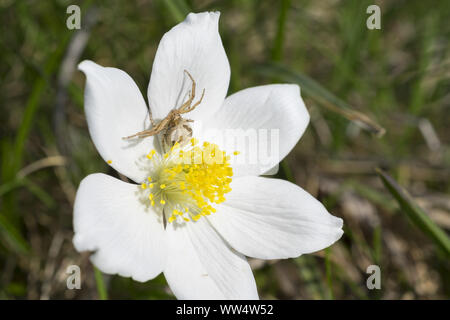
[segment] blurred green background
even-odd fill
[[[304,99],[311,115],[311,123],[298,145],[283,163],[279,176],[296,182],[322,201],[331,213],[344,219],[345,233],[341,240],[327,250],[293,259],[276,261],[251,260],[261,298],[274,299],[450,299],[450,249],[448,235],[450,228],[450,45],[450,1],[393,0],[265,1],[182,0],[80,1],[82,30],[68,30],[66,9],[72,1],[25,1],[1,0],[0,77],[1,122],[0,133],[0,299],[146,299],[173,298],[163,276],[144,283],[96,272],[89,261],[89,255],[76,253],[72,244],[72,209],[75,192],[81,179],[90,173],[103,172],[118,177],[116,173],[101,160],[89,137],[83,109],[84,76],[75,69],[80,60],[89,59],[103,65],[121,68],[133,77],[142,91],[146,91],[154,55],[162,35],[192,11],[221,10],[220,31],[232,70],[229,94],[247,87],[276,82],[295,82],[301,85]],[[74,263],[82,268],[82,290],[66,289],[66,268]],[[381,267],[381,290],[368,290],[366,268],[373,263]],[[366,9],[372,3],[381,7],[381,30],[368,30]],[[376,172],[374,168],[382,168],[392,177]],[[410,198],[400,186],[410,193]]]

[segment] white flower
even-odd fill
[[[85,109],[89,130],[93,141],[103,159],[119,172],[138,184],[130,184],[104,174],[92,174],[85,178],[79,186],[74,207],[74,245],[78,251],[95,251],[91,257],[92,262],[103,272],[132,278],[138,281],[148,281],[163,272],[174,294],[180,299],[258,299],[255,281],[245,256],[263,259],[279,259],[296,257],[328,247],[342,236],[342,220],[329,214],[322,204],[298,186],[283,180],[259,177],[263,171],[250,175],[255,170],[245,166],[231,170],[228,162],[214,167],[180,170],[174,160],[182,149],[177,144],[165,157],[154,137],[127,140],[122,138],[151,127],[146,104],[137,86],[127,74],[119,69],[102,67],[90,61],[83,61],[78,68],[87,75],[85,94]],[[230,67],[218,31],[219,13],[193,13],[163,36],[155,57],[148,92],[149,103],[155,119],[164,119],[170,110],[184,103],[189,87],[183,70],[188,70],[195,80],[199,90],[205,87],[205,96],[200,105],[187,115],[189,119],[206,124],[210,128],[250,128],[279,129],[279,157],[268,167],[273,167],[286,156],[299,140],[309,121],[309,116],[300,95],[299,87],[295,85],[269,85],[243,90],[225,99],[230,77]],[[196,130],[193,136],[202,141],[202,131]],[[204,181],[201,177],[206,174],[209,178]]]

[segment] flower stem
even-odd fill
[[[98,295],[100,300],[106,300],[108,299],[106,286],[105,285],[103,276],[100,270],[98,270],[95,266],[94,268],[94,272],[97,289]]]

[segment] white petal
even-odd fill
[[[185,69],[191,74],[196,82],[195,103],[200,97],[203,89],[205,89],[205,95],[200,105],[194,110],[185,115],[190,119],[199,120],[207,115],[212,113],[220,107],[224,100],[228,89],[230,74],[230,68],[218,30],[218,24],[220,13],[203,12],[198,14],[190,13],[184,21],[174,27],[163,36],[158,48],[153,65],[148,91],[149,104],[155,119],[163,119],[171,109],[178,107],[187,100],[187,95],[191,87],[192,82],[184,72]]]
[[[166,228],[169,248],[166,267],[164,273],[170,287],[178,299],[258,299],[255,281],[251,269],[244,256],[236,252],[229,247],[205,219],[202,218],[196,222],[189,222],[181,226],[171,222]]]
[[[122,138],[149,128],[148,111],[143,97],[134,81],[123,71],[115,68],[103,67],[91,61],[84,61],[79,64],[79,69],[85,73],[87,78],[85,90],[85,111],[90,134],[93,141],[102,158],[107,162],[111,161],[110,165],[116,170],[137,182],[143,181],[146,177],[145,172],[139,166],[137,160],[153,148],[153,138],[125,140]]]
[[[342,236],[342,219],[332,216],[323,205],[308,193],[293,183],[278,179],[259,177],[243,177],[233,180],[231,185],[232,191],[228,194],[226,202],[217,206],[217,212],[208,216],[208,219],[219,233],[236,250],[247,256],[263,259],[275,259],[297,257],[302,254],[314,252],[330,246]]]
[[[239,156],[233,159],[234,176],[251,175],[259,175],[264,173],[275,166],[289,153],[299,140],[306,128],[309,121],[309,114],[300,95],[300,90],[297,85],[285,84],[278,84],[255,87],[240,91],[228,97],[218,112],[206,122],[200,138],[204,140],[212,140],[219,144],[228,152],[239,151]]]
[[[163,269],[166,257],[166,246],[164,230],[161,218],[141,201],[139,186],[126,183],[104,174],[91,174],[81,182],[77,194],[74,207],[74,228],[75,234],[73,242],[77,251],[95,251],[90,260],[102,271],[109,274],[118,274],[125,277],[131,277],[135,280],[143,282],[153,278],[159,274]]]

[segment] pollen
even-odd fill
[[[195,146],[198,142],[198,140],[194,138],[190,138],[192,139],[190,141],[192,146]]]
[[[157,153],[153,150],[148,153],[149,169],[148,183],[142,183],[141,189],[155,211],[162,212],[169,223],[176,222],[180,223],[198,221],[201,217],[210,215],[216,212],[215,204],[219,204],[227,200],[225,196],[231,189],[230,184],[232,180],[233,171],[229,161],[230,157],[215,144],[208,142],[199,143],[198,139],[192,138],[189,143],[182,146],[176,143],[164,154]],[[160,186],[153,190],[154,185]]]
[[[150,161],[156,153],[156,152],[154,149],[150,151],[149,154],[146,155],[146,156]]]

